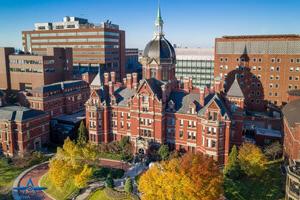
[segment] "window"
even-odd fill
[[[183,126],[183,120],[180,120],[180,126]]]
[[[216,141],[215,140],[211,140],[211,148],[215,148],[216,146]]]
[[[216,112],[209,112],[209,120],[216,121],[217,121],[217,119],[218,113]]]
[[[275,58],[271,58],[271,62],[274,63],[275,63]]]
[[[289,76],[289,80],[293,80],[293,77],[291,76]]]
[[[299,80],[299,76],[295,76],[295,81],[298,81]]]
[[[271,71],[274,71],[275,68],[272,66],[270,68]]]
[[[273,84],[269,84],[269,87],[272,88],[273,88]]]
[[[280,63],[281,61],[281,59],[279,58],[277,58],[277,62]]]
[[[300,67],[296,67],[295,70],[297,72],[299,72],[300,71]]]
[[[291,67],[289,69],[291,72],[295,70],[293,69],[295,68]]]
[[[130,119],[131,118],[131,114],[129,113],[127,113],[127,119]]]
[[[258,66],[258,70],[261,71],[261,66]]]
[[[270,77],[270,80],[273,80],[274,78],[274,76],[272,74]]]
[[[180,130],[179,133],[179,138],[183,138],[183,130]]]
[[[154,69],[150,69],[150,74],[151,78],[156,78],[156,70]]]
[[[256,70],[256,66],[253,66],[252,69],[254,72]]]
[[[130,129],[131,125],[128,121],[127,124],[127,129]]]

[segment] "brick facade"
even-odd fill
[[[10,106],[0,108],[0,137],[1,151],[6,155],[10,156],[19,155],[23,155],[27,152],[35,150],[40,150],[44,144],[47,144],[49,140],[49,115],[44,112],[36,110],[29,109],[24,107]]]

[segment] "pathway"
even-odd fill
[[[39,181],[44,174],[48,171],[48,162],[38,165],[34,166],[25,171],[15,180],[14,187],[25,187],[29,179],[31,179],[33,184],[33,187],[38,187],[39,185]],[[51,198],[46,195],[43,191],[32,191],[31,188],[26,188],[28,189],[24,191],[18,190],[14,190],[13,192],[13,196],[15,200],[25,199],[42,200],[51,200]]]

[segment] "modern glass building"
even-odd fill
[[[214,78],[214,50],[213,48],[209,49],[195,48],[177,48],[175,49],[176,53],[176,61],[177,59],[176,68],[176,76],[178,79],[182,79],[185,77],[191,77],[193,80],[193,85],[201,87],[206,87],[204,86],[210,87],[213,82]]]

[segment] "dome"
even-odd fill
[[[160,60],[176,60],[175,50],[168,40],[163,36],[159,35],[157,35],[154,39],[149,42],[146,46],[143,53],[143,57],[146,57],[151,59]]]

